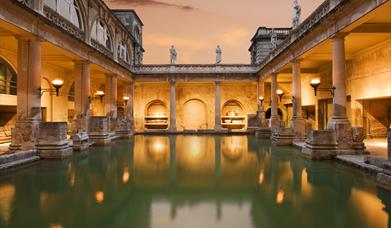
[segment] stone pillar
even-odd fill
[[[132,135],[133,125],[133,82],[125,82],[122,91],[122,96],[125,96],[129,98],[129,99],[126,103],[124,99],[124,116],[120,119],[118,119],[117,124],[116,132],[122,138],[128,138]]]
[[[257,100],[258,104],[257,115],[259,122],[259,124],[261,128],[265,127],[265,113],[263,105],[259,99],[259,97],[265,97],[264,94],[264,80],[259,79],[258,84],[258,93]]]
[[[41,98],[39,89],[41,86],[41,42],[36,39],[26,39],[21,37],[17,37],[18,43],[17,69],[18,73],[17,96],[17,120],[15,126],[12,130],[12,136],[10,150],[27,150],[36,149],[36,145],[38,141],[39,133],[39,125],[41,121]]]
[[[109,122],[109,126],[108,128],[110,132],[111,132],[115,131],[117,116],[117,76],[113,74],[108,74],[107,76],[106,74],[105,95],[104,99],[105,101],[105,112]]]
[[[215,91],[215,130],[217,131],[221,130],[221,83],[220,81],[216,81],[215,84],[216,84]]]
[[[391,161],[391,128],[389,128],[387,132],[387,141],[388,143],[387,142],[388,152],[388,160]]]
[[[172,131],[176,131],[176,82],[173,80],[171,80],[170,83],[170,125],[169,130]]]
[[[302,105],[301,92],[301,73],[300,64],[301,60],[296,60],[292,62],[292,85],[293,107],[293,114],[290,126],[293,130],[295,134],[295,141],[304,141],[305,139],[305,126],[306,122],[304,118],[302,116],[302,110],[301,103]]]
[[[274,72],[271,76],[271,112],[270,127],[272,131],[272,132],[276,132],[278,129],[280,125],[280,119],[279,121],[278,111],[277,106],[278,108],[277,89],[277,74],[275,73]]]
[[[74,66],[75,68],[74,74],[75,86],[74,100],[75,102],[75,117],[73,121],[72,135],[73,145],[74,150],[81,150],[86,148],[89,146],[88,139],[88,123],[90,115],[90,64],[86,61],[77,61]]]
[[[332,38],[333,50],[332,56],[333,58],[332,71],[333,85],[336,89],[333,99],[333,115],[331,119],[328,123],[327,128],[335,130],[339,149],[348,149],[352,148],[352,144],[351,125],[347,117],[347,113],[346,108],[347,108],[346,91],[345,63],[345,47],[344,38],[347,34],[338,34]]]

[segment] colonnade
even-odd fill
[[[347,116],[346,80],[345,71],[345,38],[346,34],[336,34],[332,39],[332,82],[334,87],[333,96],[333,113],[326,129],[335,130],[337,138],[337,142],[340,148],[351,148],[351,126]],[[301,141],[305,140],[305,120],[302,114],[301,76],[301,66],[300,68],[301,59],[296,59],[292,61],[292,93],[293,115],[289,125],[294,130],[296,140]],[[270,75],[271,81],[271,95],[271,112],[270,127],[273,133],[282,127],[278,116],[278,100],[277,89],[278,85],[277,81],[278,75],[276,72]],[[262,97],[264,96],[264,82],[265,78],[264,78],[258,82],[258,95]],[[264,109],[260,104],[258,107],[259,110]]]
[[[19,150],[23,151],[36,149],[38,143],[40,132],[40,125],[42,121],[41,112],[41,98],[44,90],[41,87],[41,81],[42,75],[41,73],[42,59],[41,51],[42,41],[36,38],[28,37],[17,37],[18,46],[17,59],[18,82],[17,87],[17,106],[16,123],[14,129],[12,129],[12,135],[10,149],[14,151]],[[75,115],[72,134],[88,133],[88,122],[91,117],[90,104],[95,95],[91,93],[91,77],[90,62],[83,60],[78,60],[74,62],[74,104]],[[114,74],[106,74],[106,78],[104,99],[106,116],[112,120],[109,124],[109,131],[116,131],[114,123],[117,117],[117,98],[118,76]],[[124,105],[126,119],[131,122],[133,121],[133,81],[125,82],[124,96],[128,97],[128,101]]]

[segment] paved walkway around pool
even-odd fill
[[[388,156],[387,149],[387,138],[378,138],[374,139],[367,139],[364,141],[367,151],[368,149],[369,154],[363,155],[338,155],[336,158],[337,160],[359,168],[364,169],[370,172],[377,173],[382,171],[383,169],[371,164],[366,163],[368,157],[370,157],[376,159],[382,159],[387,160]],[[295,143],[295,146],[302,147],[304,147],[305,142],[300,142],[302,143]]]

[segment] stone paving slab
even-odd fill
[[[339,155],[335,157],[337,160],[350,165],[360,168],[373,173],[378,173],[383,171],[383,169],[374,165],[369,164],[365,163],[367,155]]]

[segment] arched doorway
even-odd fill
[[[265,116],[266,119],[270,119],[271,117],[271,108],[270,108],[266,111]],[[278,108],[277,111],[278,111],[278,115],[280,118],[281,121],[283,118],[283,114],[282,110]]]
[[[182,117],[183,129],[206,129],[208,128],[207,115],[207,109],[206,104],[202,101],[198,99],[193,99],[186,101],[183,106]]]

